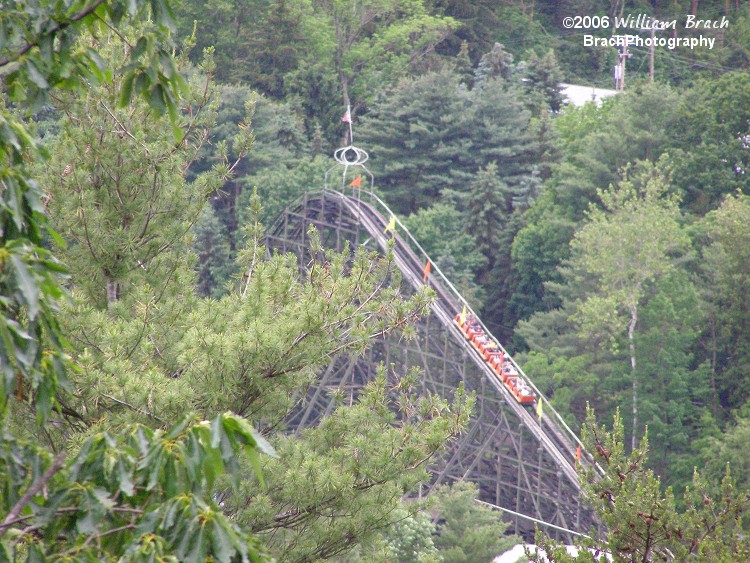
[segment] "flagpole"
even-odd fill
[[[349,117],[348,122],[350,137],[350,145],[353,145],[353,130],[352,121],[353,121],[351,117],[350,105],[347,105],[347,111],[346,115]]]

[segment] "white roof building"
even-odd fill
[[[560,84],[563,96],[574,106],[582,106],[587,102],[593,101],[598,106],[600,106],[604,98],[618,94],[617,90],[590,87],[586,86],[567,84]]]

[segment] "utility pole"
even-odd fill
[[[649,28],[651,41],[650,50],[650,81],[653,82],[654,80],[654,71],[655,49],[655,31],[664,31],[663,23],[657,20],[652,20]]]
[[[620,53],[618,53],[619,59],[619,64],[616,65],[614,69],[615,89],[619,91],[624,90],[625,82],[625,60],[631,56],[627,48],[628,42],[627,35],[623,36],[618,36],[622,38],[621,45],[622,49]]]

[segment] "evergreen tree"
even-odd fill
[[[210,0],[206,2],[184,1],[175,16],[179,37],[189,37],[196,26],[195,45],[192,55],[195,63],[200,63],[199,58],[207,48],[213,49],[217,67],[217,79],[224,83],[233,84],[242,83],[275,99],[281,99],[285,93],[285,77],[296,69],[304,55],[306,38],[302,24],[302,4],[293,0],[263,0],[250,3],[237,0]]]
[[[554,113],[559,112],[562,106],[563,100],[561,89],[562,75],[553,51],[549,50],[543,57],[538,57],[536,53],[532,53],[526,66],[524,86],[528,97],[527,106],[535,113],[540,109],[545,109]]]
[[[188,170],[188,178],[194,178],[196,174],[210,170],[213,166],[222,165],[229,159],[233,162],[232,174],[212,196],[215,211],[227,234],[232,252],[236,249],[235,243],[242,225],[242,216],[254,185],[263,186],[263,176],[267,170],[277,174],[298,165],[309,157],[309,149],[301,119],[296,114],[290,104],[275,102],[245,87],[223,85],[218,87],[215,120],[215,125],[205,132],[205,141],[202,152]],[[271,197],[266,198],[267,192],[261,191],[268,208],[277,211],[277,207],[271,207]],[[241,123],[244,129],[238,136],[237,123]],[[250,141],[254,150],[246,152]],[[276,218],[274,213],[268,220]]]
[[[533,153],[533,139],[526,133],[529,117],[518,100],[516,87],[500,79],[492,79],[468,92],[453,72],[445,70],[404,82],[374,104],[360,131],[362,143],[370,152],[378,186],[396,211],[407,214],[428,206],[449,194],[469,192],[469,183],[479,169],[496,162],[500,179],[514,188],[530,173],[530,160]]]
[[[534,139],[528,133],[530,114],[524,110],[520,100],[518,83],[494,77],[478,85],[470,92],[471,108],[469,136],[471,143],[469,148],[474,168],[471,172],[472,177],[480,169],[493,162],[497,165],[498,177],[512,189],[517,189],[523,181],[530,176],[532,168],[532,158],[536,150]],[[461,187],[462,192],[468,188]]]
[[[402,563],[410,563],[415,562],[426,563],[430,561],[438,562],[442,560],[435,547],[433,537],[436,527],[428,515],[423,512],[411,515],[405,510],[401,510],[398,515],[402,518],[386,532],[384,539],[388,555],[387,560]]]
[[[559,162],[559,156],[557,144],[557,135],[552,123],[552,118],[546,109],[542,109],[536,116],[532,116],[529,126],[529,133],[533,141],[535,148],[532,158],[534,164],[532,170],[533,179],[529,180],[521,193],[517,194],[517,207],[524,209],[531,206],[541,193],[543,183],[551,178],[553,169]]]
[[[487,258],[487,269],[492,269],[497,262],[499,254],[505,251],[500,246],[501,233],[505,230],[508,224],[512,210],[508,187],[497,177],[497,166],[496,162],[492,162],[479,171],[475,178],[469,185],[469,191],[466,197],[466,215],[464,219],[466,226],[466,231],[477,240],[477,250]],[[507,248],[504,253],[509,253]]]
[[[474,73],[468,50],[468,45],[466,41],[463,41],[460,46],[455,62],[455,71],[461,78],[461,83],[465,85],[470,90],[474,84]]]
[[[394,210],[401,214],[410,214],[437,201],[442,191],[459,185],[469,177],[473,158],[471,154],[471,108],[467,90],[459,84],[458,76],[448,70],[401,82],[395,89],[374,102],[371,111],[363,121],[358,133],[361,145],[367,148],[372,160],[372,168],[377,180],[377,186]]]
[[[234,505],[236,519],[255,531],[268,543],[281,561],[305,561],[330,558],[350,550],[360,542],[372,542],[378,534],[403,519],[403,495],[428,478],[426,463],[438,448],[466,423],[461,399],[450,408],[439,398],[412,398],[411,375],[399,382],[387,383],[384,368],[377,379],[371,382],[351,408],[346,400],[317,427],[302,432],[299,439],[280,439],[279,444],[279,463],[270,460],[264,468],[268,486],[259,490],[252,480],[243,485]],[[389,389],[406,391],[398,401],[388,398]],[[408,515],[416,517],[418,506],[408,507]],[[401,423],[396,423],[397,417],[403,417]]]
[[[0,447],[0,507],[4,516],[0,529],[0,558],[42,560],[54,559],[89,560],[168,558],[261,559],[264,553],[255,540],[224,517],[210,495],[212,481],[226,472],[235,473],[238,458],[273,452],[245,420],[230,414],[215,416],[211,422],[185,417],[167,432],[137,425],[120,435],[91,431],[86,440],[84,417],[68,408],[62,394],[71,390],[63,379],[71,364],[56,313],[63,294],[56,276],[63,268],[40,244],[47,234],[60,243],[60,237],[43,220],[39,186],[30,178],[26,159],[44,157],[46,153],[33,141],[24,123],[11,114],[4,102],[0,114],[0,151],[2,183],[0,221],[0,255],[2,259],[0,321],[3,380],[0,409],[4,431]],[[170,3],[84,3],[64,6],[42,1],[30,6],[13,2],[4,7],[3,29],[8,39],[0,47],[0,69],[12,68],[2,92],[22,108],[46,102],[51,91],[62,96],[83,86],[114,89],[110,70],[95,48],[101,46],[92,35],[105,36],[127,21],[149,18],[154,24],[133,30],[135,48],[118,57],[127,73],[120,102],[129,103],[133,81],[157,117],[167,111],[176,125],[179,94],[185,90],[166,41],[171,11]],[[50,448],[43,444],[59,431],[77,433],[80,440]],[[38,416],[29,441],[21,438],[24,426],[32,426],[28,406]],[[95,33],[78,44],[87,29]],[[122,124],[115,130],[124,135],[128,132]],[[95,173],[84,181],[95,182],[99,176]],[[71,175],[72,165],[61,176]]]
[[[437,534],[434,542],[444,563],[459,563],[469,561],[492,561],[494,557],[506,551],[517,543],[517,539],[505,536],[508,525],[501,520],[499,513],[477,503],[478,489],[475,484],[464,482],[456,482],[450,487],[441,487],[434,491],[437,516]]]
[[[475,74],[475,80],[478,85],[488,80],[499,77],[506,80],[510,80],[515,71],[512,54],[506,51],[502,44],[495,43],[490,51],[484,54],[479,61]]]
[[[106,66],[93,48],[76,49],[76,39],[86,26],[103,32],[110,19],[117,23],[129,18],[139,18],[147,8],[140,2],[130,2],[125,10],[121,4],[100,6],[95,20],[91,13],[97,6],[83,5],[72,8],[41,1],[32,9],[15,1],[4,7],[4,34],[9,39],[0,46],[0,70],[5,75],[0,123],[0,178],[3,190],[0,194],[0,244],[3,272],[0,278],[0,292],[5,297],[0,305],[0,329],[3,341],[0,357],[4,378],[0,393],[0,413],[8,406],[8,398],[14,395],[33,404],[40,421],[47,417],[59,382],[64,379],[66,360],[55,311],[61,295],[59,274],[64,270],[45,247],[45,236],[57,236],[48,227],[43,214],[42,193],[36,182],[31,179],[27,165],[30,159],[42,159],[48,154],[32,137],[24,118],[32,110],[39,110],[48,102],[52,91],[74,90],[107,81]],[[178,74],[168,46],[167,31],[170,23],[168,2],[161,2],[155,8],[156,27],[138,33],[135,43],[138,47],[120,59],[127,70],[127,89],[123,90],[121,100],[130,100],[134,81],[138,80],[137,94],[147,100],[154,111],[176,117],[177,101],[185,83]],[[61,45],[53,49],[56,40],[61,38]],[[41,358],[46,347],[46,359]]]
[[[706,217],[708,244],[704,250],[701,265],[704,281],[704,293],[707,302],[706,357],[710,364],[711,403],[717,417],[716,408],[737,408],[745,403],[750,386],[750,348],[748,341],[750,330],[750,318],[747,309],[750,298],[750,257],[748,253],[750,238],[747,227],[750,216],[750,197],[740,193],[727,197],[719,208]]]
[[[537,532],[536,544],[540,548],[526,553],[535,562],[549,561],[557,563],[577,561],[593,562],[606,553],[615,561],[687,561],[692,559],[704,561],[740,561],[750,557],[750,544],[741,523],[750,509],[750,494],[735,488],[728,471],[721,485],[719,494],[714,495],[696,470],[691,486],[685,491],[686,509],[678,512],[671,488],[661,491],[660,482],[646,466],[648,455],[648,442],[645,438],[637,449],[626,455],[622,423],[619,415],[615,416],[611,434],[594,422],[593,413],[589,411],[583,436],[585,445],[605,474],[601,476],[593,466],[579,472],[581,484],[605,530],[601,535],[592,529],[592,537],[577,541],[578,555],[569,555],[566,548]]]
[[[59,134],[49,143],[57,158],[45,165],[42,181],[49,196],[48,211],[58,231],[71,244],[62,251],[75,279],[76,290],[84,293],[91,303],[112,307],[127,292],[145,282],[157,287],[162,279],[170,280],[183,265],[186,255],[185,234],[197,220],[209,194],[219,189],[231,173],[233,166],[225,155],[209,169],[199,174],[189,184],[185,179],[186,170],[196,161],[205,141],[206,129],[212,125],[211,99],[213,88],[209,77],[193,73],[192,94],[183,101],[189,110],[179,121],[185,129],[176,143],[167,117],[156,115],[143,103],[117,108],[119,88],[127,86],[128,75],[113,74],[112,83],[71,95],[59,100],[65,109]],[[100,55],[110,59],[118,58],[126,45],[111,39],[99,44]],[[252,131],[239,129],[234,148],[238,160],[253,143]],[[205,68],[212,67],[209,59]],[[85,120],[85,126],[76,119]]]
[[[198,259],[198,271],[196,283],[198,292],[200,296],[218,298],[225,294],[234,268],[228,238],[211,205],[205,206],[200,218],[195,227],[195,237],[193,246]]]
[[[309,232],[311,260],[301,281],[295,256],[266,257],[258,218],[261,213],[257,199],[253,199],[246,244],[237,257],[244,274],[233,291],[219,300],[199,298],[195,293],[184,218],[167,213],[172,204],[201,206],[182,177],[144,179],[136,166],[102,158],[91,166],[110,164],[108,171],[136,196],[147,187],[179,185],[183,190],[153,190],[151,199],[135,197],[125,210],[116,198],[92,201],[84,195],[99,192],[95,174],[77,176],[78,204],[86,213],[118,218],[160,210],[159,236],[175,231],[170,247],[159,246],[170,268],[159,268],[158,257],[148,261],[129,280],[127,289],[109,309],[77,290],[65,312],[65,326],[74,345],[71,353],[82,369],[71,380],[71,390],[59,398],[67,413],[83,426],[66,427],[62,414],[56,417],[57,428],[45,436],[55,448],[65,445],[70,431],[77,440],[106,428],[125,433],[133,422],[149,426],[169,426],[187,412],[206,419],[226,411],[253,418],[281,453],[280,461],[264,468],[264,486],[250,469],[261,468],[257,456],[238,462],[246,466],[244,477],[234,488],[222,480],[212,492],[243,533],[263,536],[271,551],[287,561],[333,556],[372,538],[392,521],[391,514],[403,495],[425,479],[427,461],[466,424],[471,401],[459,391],[453,406],[436,397],[415,397],[408,380],[387,384],[383,376],[353,405],[344,404],[320,425],[294,440],[277,433],[292,408],[325,364],[342,354],[362,351],[374,336],[402,329],[410,318],[425,313],[430,296],[424,291],[407,300],[399,298],[399,279],[392,256],[380,257],[360,249],[338,255],[324,252],[314,232]],[[115,135],[113,154],[147,149],[150,157],[163,145],[172,150],[162,160],[164,172],[182,171],[193,160],[191,151],[175,151],[173,144],[159,143],[159,133],[131,107],[128,134],[122,137],[135,146],[123,146]],[[63,194],[54,216],[63,237],[74,237],[79,227],[70,215],[77,216]],[[226,163],[195,179],[204,200],[232,169]],[[95,257],[77,262],[71,283],[84,288],[100,266]],[[82,135],[77,107],[72,104],[63,130],[69,139]],[[142,246],[123,244],[117,258],[126,265],[139,258]],[[106,100],[107,92],[92,90],[85,95],[92,109],[97,95]],[[390,400],[390,391],[404,392],[405,400]],[[344,447],[332,448],[344,435],[352,441]],[[393,455],[395,445],[408,444],[401,455]],[[44,180],[59,181],[52,172]]]

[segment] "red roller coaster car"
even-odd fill
[[[472,344],[496,376],[510,392],[518,403],[525,405],[532,405],[536,399],[536,395],[525,380],[521,377],[517,369],[513,364],[498,342],[488,334],[484,330],[473,315],[465,315],[459,314],[453,319],[464,335]]]

